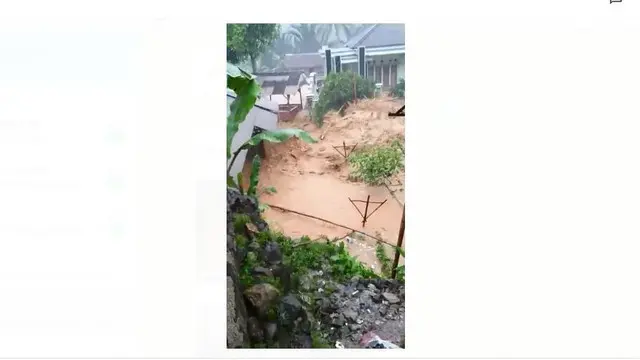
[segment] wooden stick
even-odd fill
[[[347,155],[347,157],[354,151],[358,144],[357,142],[355,145],[354,144],[352,148],[351,146],[351,150]]]
[[[400,251],[399,249],[402,247],[403,239],[404,239],[405,221],[405,208],[403,205],[403,211],[398,238],[394,260],[392,267],[392,272],[391,276],[394,280],[396,277],[397,269],[399,261]]]
[[[367,220],[368,204],[369,206],[370,195],[368,195],[364,213],[362,225],[364,229]]]
[[[368,203],[373,204],[380,204],[385,202],[386,200],[382,202],[377,202],[371,201]],[[350,200],[354,202],[359,202],[366,203],[366,201],[364,200]]]
[[[348,198],[349,200],[356,209],[360,215],[361,217],[365,217],[364,216],[357,206],[354,202],[356,200],[353,200],[349,198]]]
[[[374,211],[377,211],[380,207],[385,204],[387,200],[386,200],[381,203],[379,203],[378,207],[377,207],[367,216],[370,217],[376,212]]]

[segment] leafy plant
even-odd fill
[[[365,79],[350,71],[343,72],[332,72],[326,77],[325,82],[320,93],[318,101],[313,110],[314,120],[318,126],[322,125],[324,117],[329,110],[338,110],[350,102],[354,100],[354,96],[359,99],[373,96],[375,89],[374,83],[370,80]]]
[[[398,266],[396,270],[396,279],[401,281],[405,281],[405,266],[403,265],[399,266]]]
[[[227,117],[227,158],[231,157],[231,146],[233,138],[238,131],[239,127],[255,104],[260,91],[259,85],[251,75],[230,64],[227,64],[227,87],[236,93],[236,97],[230,107],[229,113]]]
[[[322,334],[318,331],[312,331],[311,334],[312,348],[331,348],[331,346],[327,339],[322,336]]]
[[[240,152],[258,144],[262,141],[277,142],[283,142],[293,137],[297,137],[306,142],[315,143],[316,141],[305,131],[298,129],[279,129],[260,133],[252,137],[241,146],[232,154],[231,149],[232,140],[238,131],[239,127],[255,104],[260,92],[260,88],[254,77],[231,64],[227,64],[227,87],[236,93],[236,97],[230,107],[229,113],[227,117],[227,159],[231,158],[227,168],[227,185],[238,188],[242,186],[242,182],[234,183],[234,179],[230,177],[230,171],[236,159]]]
[[[396,86],[391,89],[391,95],[398,98],[404,98],[405,96],[405,79],[401,78],[396,85]]]
[[[379,261],[380,261],[381,265],[381,270],[384,276],[390,276],[390,270],[391,260],[387,255],[386,251],[383,244],[379,242],[376,246],[376,256]]]
[[[246,214],[234,214],[232,220],[235,233],[241,234],[244,232],[246,224],[250,223],[251,222],[251,218]]]
[[[355,178],[363,180],[366,183],[372,185],[382,185],[386,179],[403,169],[404,165],[404,153],[402,145],[399,141],[394,141],[391,145],[385,146],[374,147],[357,151],[348,158],[352,168],[351,173]]]
[[[259,155],[255,155],[252,163],[252,167],[250,177],[250,182],[248,190],[246,195],[257,197],[257,188],[259,180],[259,176],[261,161]]]

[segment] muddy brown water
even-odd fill
[[[395,100],[383,99],[360,104],[344,118],[330,117],[322,128],[318,128],[302,116],[296,121],[280,124],[281,127],[296,127],[304,129],[319,141],[315,144],[306,144],[295,138],[281,144],[265,144],[266,157],[261,168],[259,182],[261,189],[274,186],[277,192],[272,194],[261,192],[260,197],[261,202],[308,214],[376,236],[389,243],[396,244],[401,220],[404,200],[404,172],[390,181],[391,186],[370,186],[350,178],[348,162],[332,147],[346,144],[370,144],[387,143],[393,139],[404,139],[404,119],[386,117],[386,113],[402,105]],[[315,239],[325,236],[329,238],[342,238],[352,231],[328,223],[270,207],[263,215],[271,227],[290,237],[297,238],[305,235]],[[376,256],[376,241],[368,237],[359,236],[345,242],[348,251],[364,263],[378,271],[381,265]],[[365,201],[369,195],[372,202],[387,201],[362,225],[362,217],[348,198]],[[387,256],[393,260],[395,251],[391,247],[385,246]],[[245,164],[245,179],[249,179],[250,163]],[[361,202],[357,206],[363,214],[366,205]],[[379,205],[370,203],[368,214]]]

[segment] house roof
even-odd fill
[[[356,48],[362,46],[369,48],[370,47],[379,47],[397,45],[405,45],[405,24],[375,24],[365,28],[346,42],[345,47],[352,48]]]
[[[263,95],[278,94],[292,94],[296,92],[302,80],[303,74],[305,72],[299,71],[291,71],[287,72],[256,73],[256,80],[261,86]]]
[[[322,57],[317,53],[301,53],[299,54],[286,54],[283,63],[284,67],[290,69],[297,69],[304,68],[306,69],[316,67],[320,67],[325,66]]]

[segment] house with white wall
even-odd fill
[[[232,141],[231,146],[231,152],[233,153],[255,134],[265,130],[273,130],[277,129],[278,119],[278,104],[263,97],[259,97],[254,106],[247,115],[244,121],[240,124],[239,129]],[[230,175],[235,178],[243,169],[246,161],[252,160],[252,155],[255,151],[242,150],[238,155],[230,171]],[[230,111],[230,106],[237,96],[232,90],[227,89],[227,115]],[[263,149],[260,143],[258,150]],[[263,155],[265,151],[257,151]]]
[[[343,47],[336,48],[324,47],[319,51],[325,62],[325,73],[327,74],[332,71],[343,71],[350,70],[372,80],[376,83],[381,83],[384,90],[394,87],[400,79],[405,79],[405,24],[375,24],[366,27],[353,37],[347,41]]]

